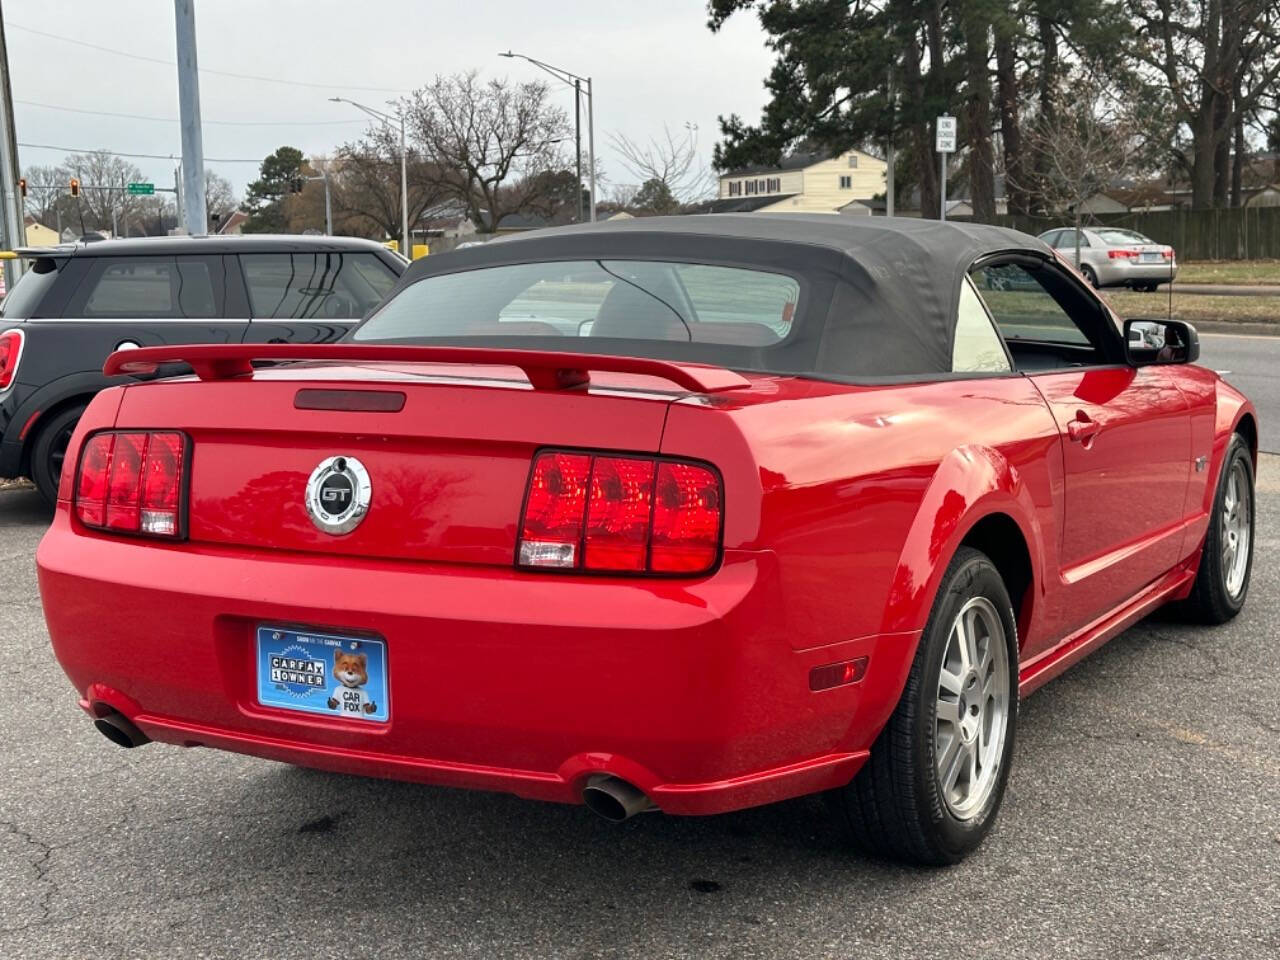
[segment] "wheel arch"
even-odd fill
[[[98,392],[118,382],[120,378],[109,379],[97,371],[86,371],[62,377],[44,386],[26,399],[15,415],[14,422],[24,427],[33,415],[37,417],[21,437],[22,449],[20,467],[23,474],[29,474],[31,454],[35,440],[50,416],[55,415],[73,405],[83,404],[87,406]]]
[[[983,446],[967,446],[954,449],[941,461],[924,496],[906,538],[891,585],[882,626],[882,632],[917,631],[924,628],[948,564],[961,546],[968,545],[985,553],[1001,573],[1014,604],[1020,644],[1025,643],[1038,609],[1036,601],[1042,591],[1044,562],[1043,533],[1031,492],[1014,464],[995,449]]]

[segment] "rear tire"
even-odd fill
[[[1018,690],[1016,626],[1007,590],[996,568],[984,554],[963,546],[946,570],[897,707],[871,749],[870,758],[850,784],[827,795],[837,817],[844,822],[857,845],[870,854],[925,865],[955,864],[979,845],[995,821],[1007,783],[1015,736]]]
[[[1087,264],[1081,266],[1081,273],[1090,286],[1096,289],[1100,286],[1097,275],[1094,269]]]
[[[1191,619],[1208,624],[1222,624],[1235,617],[1241,610],[1247,597],[1253,560],[1255,499],[1253,463],[1248,445],[1240,434],[1233,434],[1225,455],[1214,500],[1196,579],[1191,594],[1180,609]]]
[[[50,506],[56,505],[62,466],[68,449],[71,436],[78,421],[85,411],[85,406],[77,405],[60,411],[42,424],[33,444],[30,463],[30,476],[40,494]]]

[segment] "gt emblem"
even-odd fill
[[[350,532],[362,521],[369,508],[372,493],[370,477],[364,465],[354,457],[334,456],[322,461],[311,474],[306,486],[305,503],[308,514],[317,528],[326,533],[338,535]]]

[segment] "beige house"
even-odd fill
[[[827,213],[871,214],[871,198],[884,195],[886,188],[886,162],[860,150],[852,149],[836,155],[809,153],[792,154],[776,167],[751,167],[728,172],[720,176],[717,199],[708,205],[710,212]]]
[[[28,215],[24,218],[26,247],[42,247],[56,245],[60,239],[56,231],[38,222],[34,217]]]

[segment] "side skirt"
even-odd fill
[[[1195,569],[1180,565],[1147,587],[1121,606],[1097,619],[1066,638],[1056,646],[1021,665],[1019,679],[1019,693],[1024,697],[1052,679],[1110,639],[1185,589],[1195,579]]]

